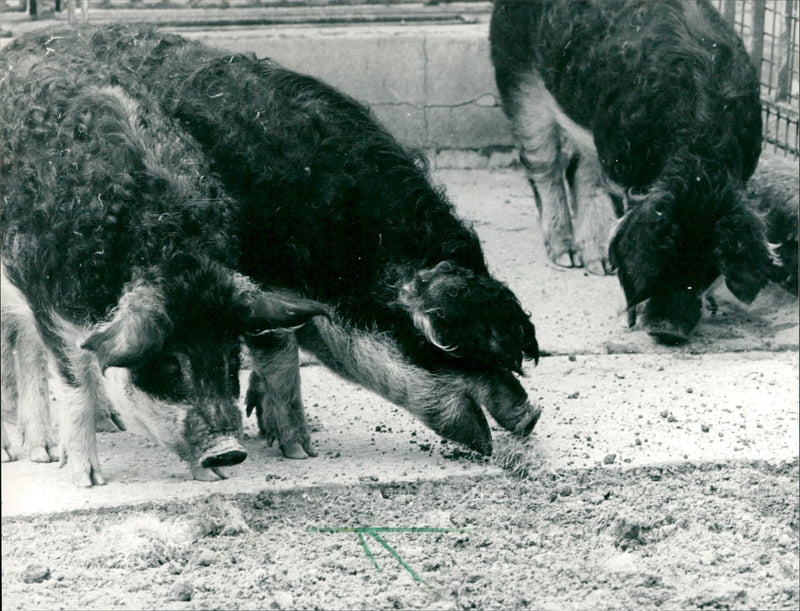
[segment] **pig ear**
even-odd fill
[[[302,325],[315,316],[320,315],[330,317],[330,311],[326,306],[316,301],[300,297],[288,291],[276,290],[262,290],[258,287],[247,277],[235,272],[230,272],[229,278],[233,281],[234,301],[241,310],[240,317],[245,326],[245,332],[253,334],[276,329],[298,327]]]
[[[274,329],[287,328],[295,328],[301,326],[313,317],[320,315],[330,318],[330,312],[327,307],[316,301],[294,296],[287,293],[267,291],[260,291],[252,299],[248,305],[246,325],[251,333],[257,333]]]
[[[103,371],[109,367],[128,367],[149,354],[161,348],[172,327],[170,319],[166,312],[164,296],[161,291],[151,285],[142,283],[133,286],[122,297],[110,321],[96,330],[81,344],[81,348],[94,352]]]
[[[609,256],[612,266],[617,269],[618,278],[625,294],[628,308],[650,297],[652,292],[669,261],[674,258],[676,249],[675,240],[677,228],[672,218],[672,201],[670,197],[656,193],[636,198],[634,205],[618,224],[609,246]]]
[[[775,248],[766,242],[766,232],[763,222],[757,215],[741,206],[721,219],[714,228],[715,252],[718,265],[728,288],[738,299],[748,304],[752,302],[767,282],[773,266],[781,264],[775,253]]]

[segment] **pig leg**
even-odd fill
[[[565,170],[562,162],[561,129],[551,105],[552,96],[548,93],[539,76],[536,72],[522,83],[515,95],[512,114],[512,129],[520,150],[520,158],[526,170],[540,215],[540,222],[547,252],[550,259],[560,266],[569,267],[580,267],[583,263],[573,243],[573,232],[565,181]]]
[[[0,349],[2,353],[2,393],[3,411],[8,414],[16,413],[17,424],[30,459],[35,462],[49,462],[56,459],[56,445],[52,437],[52,429],[50,417],[48,376],[46,350],[37,329],[33,315],[24,297],[2,274],[2,321],[0,325]],[[4,459],[8,456],[7,434],[3,439]]]
[[[265,437],[270,445],[277,440],[285,457],[299,459],[317,456],[308,432],[302,400],[300,384],[298,344],[294,333],[276,331],[262,335],[246,337],[246,342],[252,358],[253,369],[246,398],[248,416],[255,408],[258,420],[260,433]]]
[[[37,334],[35,338],[25,338],[18,345],[17,353],[18,425],[30,458],[33,462],[48,462],[56,460],[56,445],[51,437],[52,428],[50,418],[48,374],[45,353]],[[22,347],[29,339],[34,343]]]
[[[11,449],[11,444],[5,429],[5,426],[3,422],[0,422],[0,434],[2,437],[2,444],[1,457],[3,463],[7,462],[11,462],[16,460],[16,456]]]
[[[604,188],[602,170],[596,152],[592,150],[580,150],[575,159],[575,168],[570,181],[575,216],[574,227],[576,245],[586,268],[590,273],[601,275],[610,274],[612,270],[608,255],[608,246],[610,231],[617,219],[615,208],[608,191]]]
[[[11,443],[5,428],[6,419],[12,420],[16,418],[16,414],[18,397],[16,379],[16,361],[13,350],[7,336],[8,329],[4,323],[2,329],[2,341],[0,355],[1,364],[0,371],[0,402],[2,406],[2,418],[0,418],[0,432],[2,436],[2,462],[8,462],[16,460],[17,456],[12,450]]]
[[[106,399],[100,392],[102,385],[99,368],[93,354],[84,351],[78,352],[77,342],[65,343],[66,349],[70,351],[69,367],[73,374],[71,379],[65,379],[61,373],[63,366],[59,368],[59,375],[54,376],[60,385],[58,396],[63,398],[64,404],[60,408],[60,467],[69,466],[74,484],[83,487],[89,487],[106,483],[101,471],[95,433],[95,406]]]

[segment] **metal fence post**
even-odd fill
[[[753,37],[752,42],[751,59],[756,68],[759,80],[761,80],[764,39],[764,28],[765,22],[766,2],[762,1],[757,1],[752,4],[753,19],[752,32]]]
[[[783,41],[785,46],[781,53],[785,53],[783,59],[783,66],[779,69],[778,78],[776,99],[789,101],[791,88],[790,90],[792,70],[795,60],[794,54],[792,53],[793,39],[793,26],[792,28],[794,2],[787,2],[785,7]]]
[[[733,27],[735,23],[735,8],[736,0],[725,0],[722,9],[722,13],[725,20]]]

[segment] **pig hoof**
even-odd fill
[[[210,468],[210,471],[217,475],[220,480],[224,480],[227,479],[227,475],[219,468]]]
[[[302,443],[303,448],[309,457],[318,457],[318,452],[309,440]]]
[[[104,418],[95,422],[95,431],[98,432],[111,433],[118,432],[120,429],[111,418]]]
[[[77,472],[73,475],[73,480],[76,486],[88,488],[96,485],[101,486],[106,484],[106,481],[99,470],[89,467],[88,470]]]
[[[560,267],[570,268],[574,266],[573,259],[571,253],[565,252],[553,259],[554,263]]]
[[[303,447],[300,443],[295,442],[285,445],[281,444],[281,449],[285,458],[292,459],[306,459],[310,456],[306,452]]]
[[[194,468],[189,468],[192,473],[192,478],[200,482],[215,482],[221,479],[219,475],[215,469],[205,469],[202,467],[198,467]]]
[[[12,453],[10,449],[2,448],[2,451],[0,455],[2,459],[2,463],[11,462],[16,461],[17,458],[15,454]]]
[[[514,434],[523,438],[528,436],[533,430],[541,415],[541,407],[531,407],[529,413],[518,423],[514,429]]]
[[[593,260],[588,262],[587,262],[585,267],[588,272],[592,274],[602,276],[611,274],[610,265],[604,260]]]
[[[284,456],[285,457],[291,459],[304,459],[318,456],[318,452],[314,447],[309,439],[298,442],[281,443],[280,448]]]
[[[683,344],[689,341],[691,330],[687,330],[683,325],[666,320],[662,320],[650,324],[647,330],[648,334],[655,338],[658,342],[668,345],[678,345]]]
[[[29,457],[32,462],[45,463],[53,462],[58,459],[54,452],[53,452],[46,446],[39,446],[31,449],[29,453]]]

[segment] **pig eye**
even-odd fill
[[[135,385],[152,396],[172,400],[184,400],[186,392],[184,385],[180,360],[176,354],[165,353],[157,356],[138,366],[131,369],[132,380]]]
[[[181,369],[179,360],[175,355],[167,354],[159,358],[158,366],[162,374],[168,377],[175,377],[179,376]]]
[[[240,366],[240,348],[237,344],[237,347],[231,350],[228,356],[227,363],[228,371],[231,377],[238,379],[239,370]]]

